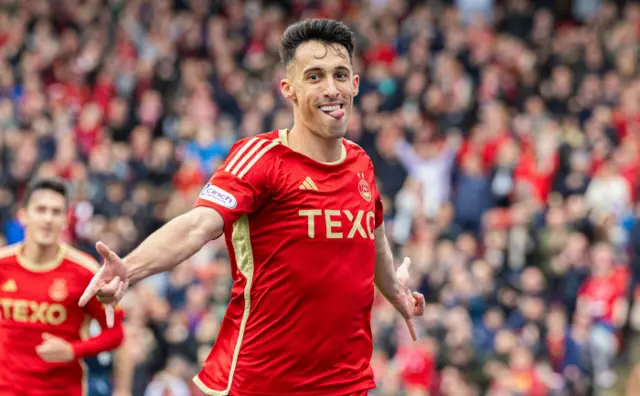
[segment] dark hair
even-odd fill
[[[25,207],[27,206],[34,192],[40,190],[48,190],[53,191],[62,195],[65,199],[65,203],[68,204],[69,202],[69,194],[68,189],[66,184],[63,180],[56,178],[43,178],[39,179],[36,179],[29,183],[24,194],[22,202],[22,206]]]
[[[286,66],[291,62],[295,55],[296,49],[302,44],[309,41],[319,41],[328,44],[334,44],[344,46],[348,53],[350,59],[352,61],[355,47],[355,36],[351,29],[343,23],[335,20],[327,19],[311,19],[301,21],[289,26],[284,33],[281,43],[280,56],[282,63]]]

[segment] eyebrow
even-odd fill
[[[307,74],[311,72],[323,72],[324,70],[323,68],[317,67],[313,67],[306,69],[302,72],[305,74]],[[341,71],[345,71],[350,73],[350,69],[348,67],[344,66],[341,65],[334,68],[334,70]]]

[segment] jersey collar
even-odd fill
[[[278,136],[281,144],[290,149],[289,145],[288,136],[291,130],[288,129],[279,129],[278,132]],[[335,161],[331,162],[323,162],[314,160],[310,158],[312,160],[321,164],[326,165],[337,165],[345,161],[347,156],[347,151],[343,141],[342,149],[342,153],[341,158]]]

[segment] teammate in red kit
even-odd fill
[[[311,395],[331,396],[364,395],[375,386],[371,367],[372,343],[370,320],[375,285],[404,317],[414,338],[412,316],[423,314],[424,296],[409,290],[408,259],[395,272],[391,251],[385,236],[381,200],[377,189],[371,161],[360,147],[344,138],[354,96],[358,93],[359,77],[353,73],[354,35],[344,24],[330,20],[310,20],[291,25],[283,36],[281,55],[287,74],[281,85],[282,94],[294,104],[294,127],[290,130],[274,131],[238,141],[229,155],[204,188],[191,211],[170,221],[122,261],[101,242],[97,247],[106,260],[103,269],[94,277],[80,303],[97,294],[104,303],[118,302],[130,284],[155,273],[171,269],[199,250],[204,244],[224,233],[230,255],[234,281],[229,305],[212,352],[194,381],[205,394],[242,396]]]
[[[78,307],[78,301],[85,287],[100,267],[91,257],[69,246],[59,243],[60,235],[66,225],[68,200],[65,186],[62,182],[51,179],[43,179],[31,184],[25,194],[23,205],[18,216],[25,227],[25,242],[0,249],[0,396],[78,396],[86,393],[87,382],[81,358],[119,347],[123,340],[122,311],[117,312],[112,328],[107,327],[104,305],[94,298],[88,301],[84,309]],[[93,338],[83,338],[92,318],[98,320],[103,329],[101,334]]]

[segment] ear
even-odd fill
[[[295,101],[296,97],[292,81],[287,78],[281,80],[281,91],[284,97],[289,100],[294,101]]]
[[[352,80],[352,89],[353,95],[354,97],[358,95],[359,91],[359,86],[360,80],[359,75],[354,75],[353,79]]]

